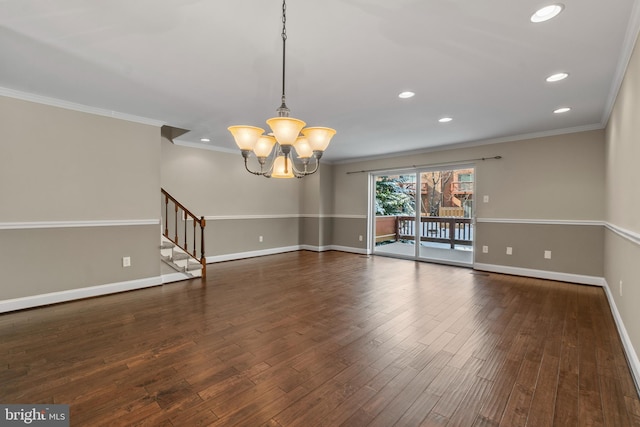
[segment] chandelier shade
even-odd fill
[[[280,155],[275,158],[272,172],[271,177],[276,178],[294,178],[295,176],[293,171],[292,164],[291,160],[286,155]]]
[[[298,137],[294,145],[295,150],[299,158],[304,159],[308,159],[313,155],[313,151],[306,137],[302,136]]]
[[[266,135],[261,135],[255,144],[253,151],[256,157],[265,157],[265,158],[269,156],[273,148],[276,143],[276,139],[272,136]]]
[[[274,136],[280,145],[294,145],[295,142],[306,123],[301,120],[289,117],[274,117],[265,121],[270,127]]]
[[[231,132],[238,147],[242,150],[252,151],[256,143],[264,131],[264,129],[252,126],[232,126],[227,129]]]
[[[325,127],[312,127],[304,128],[306,122],[289,116],[289,109],[286,105],[285,99],[286,29],[286,0],[282,1],[282,40],[283,44],[282,55],[282,88],[281,105],[277,110],[278,116],[265,120],[272,132],[265,136],[264,129],[253,126],[238,125],[228,127],[244,159],[245,169],[250,173],[270,178],[300,178],[314,173],[318,170],[321,157],[328,147],[332,137],[336,134],[336,130]],[[260,167],[259,172],[249,169],[248,160],[252,152],[256,156]],[[297,166],[293,160],[294,150],[298,157]],[[311,158],[313,162],[310,168]]]
[[[313,151],[325,151],[327,148],[332,138],[337,132],[333,129],[325,127],[310,127],[302,130],[302,132],[307,139]]]

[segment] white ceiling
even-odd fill
[[[566,8],[555,20],[533,25],[528,19],[537,8],[551,3],[538,0],[289,0],[287,4],[287,102],[292,116],[306,121],[311,126],[331,126],[338,131],[324,158],[337,161],[459,144],[520,138],[604,127],[640,25],[640,0],[561,0]],[[238,151],[226,127],[239,123],[264,127],[281,102],[281,0],[202,1],[198,0],[121,0],[99,1],[73,0],[4,0],[0,2],[0,87],[109,111],[151,119],[178,128],[191,130],[179,138],[180,143],[200,144],[200,138],[210,137],[210,148]],[[547,76],[558,71],[570,72],[568,80],[552,84],[544,82]],[[552,110],[564,105],[573,107],[570,113],[559,115]],[[405,101],[396,96],[406,89],[417,95]],[[455,118],[448,124],[437,122],[443,115]]]

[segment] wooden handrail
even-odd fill
[[[436,217],[424,216],[419,219],[422,227],[420,231],[420,241],[434,242],[439,243],[448,243],[453,250],[456,244],[468,246],[472,245],[471,232],[472,219],[460,217]],[[415,216],[396,216],[396,240],[415,240]],[[463,236],[468,238],[456,238],[456,229],[458,224],[464,224],[462,231]],[[443,224],[445,233],[442,228],[436,228],[431,230],[427,227],[429,223]],[[409,225],[410,232],[403,232],[403,225]],[[435,232],[436,236],[428,235]]]
[[[165,190],[161,188],[161,193],[165,198],[165,226],[163,235],[186,252],[191,257],[198,261],[202,266],[202,278],[206,279],[206,266],[204,230],[206,225],[206,221],[204,216],[198,217]],[[169,227],[168,225],[169,219],[168,215],[169,211],[169,200],[173,203],[175,208],[174,227],[174,237],[169,236]],[[187,222],[189,218],[193,221],[193,248],[190,253],[189,248],[187,238]],[[184,223],[184,237],[182,245],[178,233],[178,215],[181,210],[182,212],[181,218]],[[196,225],[200,226],[200,255],[198,258],[197,251],[196,238],[197,232]]]
[[[452,249],[457,245],[469,246],[473,244],[472,227],[473,222],[471,218],[453,217],[421,216],[420,219],[420,241],[426,242],[443,243],[449,244]],[[408,216],[399,215],[382,217],[384,221],[393,221],[392,225],[388,224],[380,227],[381,235],[376,234],[376,242],[391,240],[397,241],[402,240],[414,240],[416,232],[416,220],[415,216]],[[435,226],[428,226],[435,223]],[[376,222],[380,217],[376,217]],[[390,225],[394,228],[392,229],[388,226]]]

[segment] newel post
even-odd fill
[[[201,237],[201,256],[200,260],[202,267],[202,278],[206,280],[206,266],[205,247],[205,243],[204,232],[206,224],[206,221],[203,215],[200,219]]]

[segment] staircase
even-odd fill
[[[206,278],[206,266],[204,233],[206,222],[204,217],[197,217],[163,189],[161,189],[163,206],[162,213],[162,226],[160,252],[162,261],[178,272],[183,273],[186,279],[196,277]]]
[[[164,236],[161,236],[162,240],[160,248],[161,254],[161,260],[178,272],[184,273],[188,278],[201,277],[203,276],[203,265],[199,262],[194,261],[193,257],[176,245],[170,240]]]

